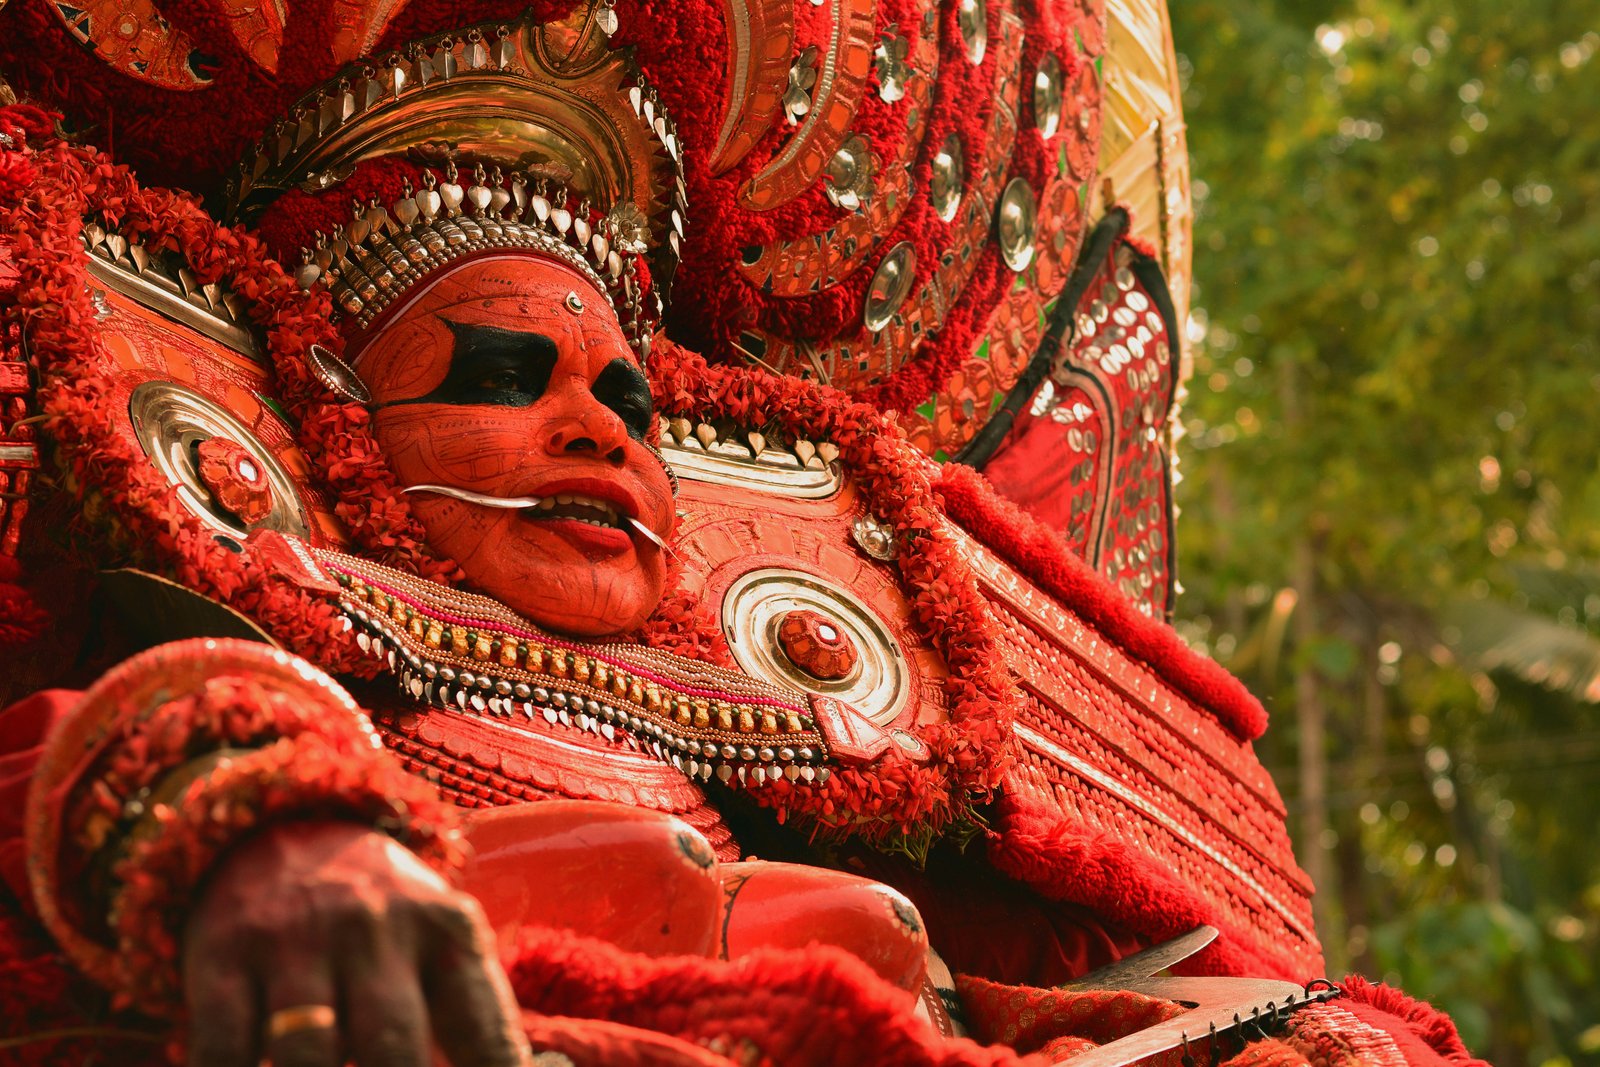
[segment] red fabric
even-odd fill
[[[58,1067],[69,1064],[115,1064],[119,1067],[154,1067],[168,1063],[160,1039],[130,1036],[139,1020],[106,1016],[103,993],[73,971],[67,959],[51,945],[43,931],[10,900],[4,887],[0,885],[0,1067]],[[70,1030],[69,1036],[49,1037],[49,1033]]]
[[[920,870],[892,857],[865,852],[846,861],[848,870],[896,887],[913,902],[928,929],[930,941],[953,972],[1005,983],[1039,986],[1062,985],[1150,946],[1148,941],[1091,909],[1071,902],[1047,900],[1024,885],[995,875],[994,870],[970,857],[941,851],[930,857],[926,867]]]
[[[1025,1054],[1050,1046],[1061,1052],[1059,1044],[1064,1037],[1077,1038],[1081,1048],[1107,1044],[1129,1034],[1175,1017],[1186,1009],[1174,1002],[1128,991],[1095,990],[1077,991],[1005,985],[959,975],[955,982],[974,1038],[990,1043],[1003,1044]]]
[[[1217,927],[1223,936],[1179,967],[1184,974],[1252,974],[1294,980],[1303,980],[1302,965],[1253,931],[1229,924],[1183,879],[1125,841],[1090,831],[1081,824],[1008,795],[1002,799],[987,857],[996,870],[1025,884],[1047,899],[1072,901],[1114,921],[1157,944],[1205,924]]]
[[[1339,985],[1346,995],[1338,1003],[1362,1021],[1389,1032],[1414,1067],[1435,1063],[1459,1065],[1463,1067],[1490,1067],[1486,1062],[1473,1057],[1464,1045],[1452,1020],[1429,1004],[1410,997],[1398,989],[1357,976],[1349,976]]]
[[[1214,713],[1221,722],[1244,741],[1259,738],[1267,727],[1267,712],[1240,681],[1210,659],[1189,648],[1171,627],[1142,615],[1125,596],[1065,547],[1054,532],[997,495],[980,473],[956,463],[943,466],[936,489],[950,517],[1106,637],[1151,666],[1180,691]]]
[[[0,645],[21,645],[35,640],[42,635],[49,623],[49,615],[37,602],[29,591],[18,584],[4,580],[5,572],[19,570],[15,560],[8,556],[0,556]]]
[[[29,784],[42,753],[45,736],[76,704],[83,693],[71,690],[46,690],[35,694],[0,711],[0,874],[16,899],[31,908],[32,896],[27,873],[24,817]]]
[[[1252,1043],[1237,1055],[1224,1062],[1224,1067],[1309,1067],[1309,1061],[1304,1054],[1292,1046],[1274,1038]]]

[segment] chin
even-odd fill
[[[557,603],[545,598],[521,598],[505,597],[500,599],[515,611],[542,629],[561,635],[589,639],[616,637],[636,629],[648,618],[659,598],[639,605],[632,611],[612,605],[604,607],[565,601]]]
[[[542,629],[561,635],[590,639],[615,637],[637,629],[654,611],[664,591],[665,577],[660,556],[653,560],[630,559],[627,568],[612,568],[601,564],[574,576],[559,570],[532,574],[514,584],[484,583],[478,587]]]

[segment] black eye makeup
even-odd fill
[[[615,413],[623,422],[631,438],[642,441],[648,431],[653,411],[653,403],[648,382],[640,370],[628,359],[618,358],[609,363],[597,378],[591,388],[593,394],[600,403]]]
[[[530,406],[544,395],[560,355],[555,341],[545,335],[484,325],[461,324],[445,320],[455,338],[451,364],[444,381],[424,396],[388,402],[392,404],[423,404]],[[620,417],[632,439],[644,441],[653,413],[653,403],[648,382],[636,365],[624,358],[616,358],[605,367],[590,387],[596,401]]]
[[[543,334],[510,330],[493,326],[455,323],[445,320],[454,337],[451,366],[444,380],[428,394],[396,403],[486,404],[519,407],[530,406],[544,394],[558,358],[556,342]]]

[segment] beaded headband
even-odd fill
[[[463,187],[454,161],[446,163],[444,182],[425,170],[421,191],[406,182],[403,197],[387,208],[374,197],[366,205],[354,201],[352,222],[332,237],[320,233],[316,249],[305,248],[295,278],[304,289],[322,281],[358,329],[366,329],[407,290],[434,271],[466,256],[495,249],[528,250],[560,260],[588,279],[607,299],[642,361],[648,356],[653,325],[662,311],[659,297],[646,300],[638,281],[637,257],[647,251],[647,225],[633,203],[621,203],[593,223],[589,202],[583,201],[573,210],[565,190],[536,175],[531,180],[518,171],[506,182],[498,166],[487,172],[482,164],[475,166],[472,185]]]

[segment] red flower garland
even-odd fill
[[[463,577],[457,564],[433,555],[371,431],[369,411],[334,394],[314,374],[305,355],[314,342],[337,352],[343,349],[325,290],[302,291],[253,235],[221,227],[188,195],[140,187],[129,171],[93,149],[72,147],[52,138],[36,151],[9,153],[30,158],[36,183],[10,210],[0,211],[0,231],[12,236],[16,266],[25,279],[6,315],[22,323],[41,373],[39,401],[47,433],[70,463],[79,494],[109,503],[128,548],[170,570],[182,582],[255,618],[292,649],[332,671],[370,677],[376,668],[338,628],[331,606],[265,574],[247,558],[221,548],[136,450],[116,432],[108,385],[93,352],[98,331],[79,237],[85,215],[98,214],[126,236],[185,256],[200,282],[224,282],[246,301],[253,320],[264,329],[276,372],[277,393],[297,422],[297,442],[336,499],[336,512],[365,556],[448,586]],[[637,636],[655,648],[702,650],[723,661],[727,650],[713,619],[681,594],[669,594]],[[0,109],[1,122],[15,109]]]

